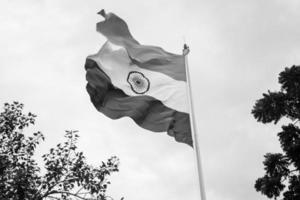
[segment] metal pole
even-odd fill
[[[190,116],[190,121],[192,133],[193,141],[197,163],[198,172],[200,189],[201,200],[206,200],[206,196],[203,178],[202,166],[201,161],[200,150],[198,141],[197,126],[196,126],[194,110],[192,94],[190,78],[190,74],[189,70],[188,59],[189,48],[185,43],[184,46],[183,53],[185,64],[186,73],[187,83],[188,97]]]

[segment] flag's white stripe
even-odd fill
[[[111,80],[113,85],[123,90],[126,94],[131,96],[148,95],[153,97],[159,100],[168,107],[178,111],[188,113],[187,94],[187,87],[186,82],[176,80],[162,73],[157,72],[144,69],[132,64],[125,49],[120,46],[115,46],[108,42],[107,42],[97,54],[89,56],[89,58],[97,62],[103,71],[109,76]],[[137,71],[142,73],[149,79],[150,83],[150,87],[148,91],[144,94],[137,94],[133,92],[130,85],[127,81],[128,74],[132,71]]]

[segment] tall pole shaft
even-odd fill
[[[188,97],[190,116],[190,123],[192,132],[193,142],[195,153],[196,158],[197,162],[198,174],[200,189],[201,200],[206,200],[206,196],[203,178],[202,166],[201,161],[200,150],[198,137],[196,121],[195,118],[193,100],[191,87],[190,74],[189,70],[188,59],[189,48],[185,43],[184,47],[183,52],[185,64],[186,73],[187,83]]]

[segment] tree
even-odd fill
[[[45,138],[41,132],[36,132],[29,136],[24,133],[24,129],[35,123],[36,115],[31,113],[23,114],[23,104],[16,102],[11,104],[5,103],[4,110],[0,115],[0,200],[36,200],[57,199],[70,200],[72,199],[91,200],[95,199],[100,200],[107,200],[112,198],[106,195],[107,186],[111,183],[106,179],[111,173],[118,171],[119,161],[117,157],[113,156],[105,162],[102,162],[100,166],[96,167],[87,164],[83,152],[78,151],[76,144],[78,138],[77,131],[66,131],[65,138],[65,142],[58,144],[55,148],[51,148],[49,152],[42,156],[44,163],[45,172],[43,174],[33,156],[37,146]]]
[[[280,197],[284,200],[295,200],[300,199],[300,130],[299,126],[300,114],[300,66],[291,66],[293,67],[287,68],[279,74],[279,82],[282,86],[280,91],[264,93],[262,98],[256,101],[252,111],[253,116],[258,122],[267,123],[275,122],[276,125],[280,119],[285,118],[290,121],[290,123],[282,126],[282,130],[278,134],[278,136],[283,153],[266,153],[264,163],[265,176],[257,179],[255,185],[256,190],[267,196],[267,197],[276,199]]]

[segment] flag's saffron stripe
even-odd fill
[[[149,70],[155,71],[166,74],[176,80],[182,81],[186,81],[186,75],[184,62],[184,58],[182,55],[178,55],[167,52],[159,47],[146,45],[142,45],[134,39],[130,32],[126,22],[113,13],[108,13],[104,21],[97,23],[97,31],[104,35],[111,43],[122,46],[126,49],[133,63],[142,68]]]
[[[192,141],[189,117],[188,113],[179,112],[169,108],[153,97],[143,95],[141,96],[129,96],[112,84],[110,78],[105,74],[94,60],[88,59],[86,61],[85,68],[87,72],[86,77],[88,82],[87,86],[87,90],[94,105],[100,112],[113,119],[117,119],[126,116],[130,117],[140,126],[146,129],[156,132],[163,132],[167,131],[168,135],[173,136],[176,141],[188,144],[188,145],[192,146]]]

